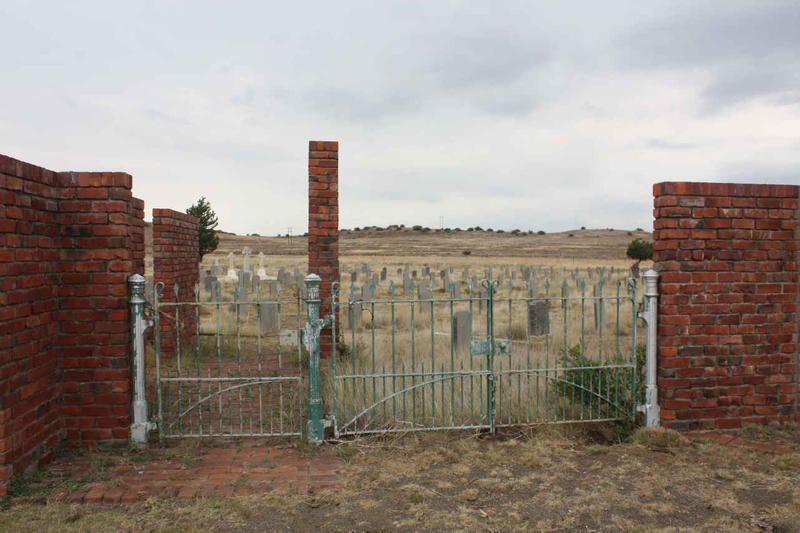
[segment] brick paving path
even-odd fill
[[[70,490],[68,483],[61,483],[45,500],[50,501],[102,503],[134,502],[156,497],[187,499],[208,496],[239,496],[276,491],[308,493],[323,489],[334,489],[340,486],[339,468],[341,462],[327,450],[315,450],[309,455],[292,448],[268,447],[231,447],[220,448],[177,448],[157,449],[139,455],[133,454],[94,453],[87,456],[58,459],[47,468],[48,476],[76,480],[93,476],[102,477],[103,481],[90,481]],[[97,472],[98,461],[105,464],[99,476]]]
[[[795,449],[772,442],[765,442],[743,439],[733,434],[710,431],[694,431],[685,433],[685,436],[690,440],[707,440],[715,442],[722,445],[745,448],[767,452],[779,455],[789,454],[798,452]]]

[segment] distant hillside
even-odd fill
[[[626,247],[633,238],[651,239],[650,232],[625,230],[603,229],[574,230],[548,234],[477,231],[418,229],[406,228],[384,229],[369,228],[356,230],[340,230],[340,255],[379,256],[459,256],[466,255],[482,257],[537,257],[587,259],[626,259]],[[305,255],[307,251],[307,237],[271,237],[243,236],[221,233],[219,247],[214,255],[225,255],[233,250],[239,254],[244,247],[250,247],[254,254],[261,252],[268,255]]]

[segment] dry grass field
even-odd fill
[[[437,262],[437,256],[444,258],[449,265],[480,264],[498,261],[512,263],[527,263],[569,265],[580,263],[596,265],[629,264],[624,253],[628,243],[635,238],[650,239],[650,233],[636,230],[602,229],[573,230],[542,235],[525,233],[518,234],[481,231],[451,231],[435,230],[425,231],[403,228],[394,230],[384,229],[340,230],[340,253],[342,262],[355,262],[367,257],[375,258],[369,262],[376,262],[378,257],[393,257],[422,258],[426,261]],[[244,247],[250,247],[255,255],[261,252],[270,256],[305,256],[307,252],[307,238],[299,236],[267,237],[243,236],[222,233],[220,237],[219,248],[206,259],[223,258],[230,252],[240,253]]]

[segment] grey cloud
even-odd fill
[[[725,9],[694,11],[689,15],[671,16],[656,24],[652,24],[627,33],[617,41],[628,63],[633,66],[650,68],[655,66],[668,67],[707,66],[727,61],[756,60],[778,56],[796,57],[800,39],[800,5],[796,2],[759,2],[752,3],[746,8],[736,9],[727,4]]]
[[[746,102],[754,98],[767,97],[775,104],[784,105],[791,105],[800,103],[800,73],[797,69],[800,63],[795,66],[787,65],[771,65],[766,68],[755,66],[729,68],[717,73],[716,77],[706,86],[702,92],[703,105],[702,110],[707,113],[715,113],[729,106]]]
[[[518,80],[532,69],[545,63],[549,58],[549,54],[544,45],[521,39],[514,39],[498,34],[485,34],[477,36],[465,35],[456,37],[445,43],[446,48],[432,65],[434,74],[445,88],[459,90],[477,86],[491,86],[508,84]]]
[[[361,122],[377,120],[389,115],[413,113],[420,108],[420,96],[410,91],[406,92],[398,90],[362,90],[335,88],[324,88],[306,92],[302,97],[302,101],[306,102],[311,108],[334,119],[343,119]]]
[[[629,32],[616,41],[617,50],[621,53],[625,66],[637,69],[703,69],[709,76],[709,81],[700,94],[700,112],[704,114],[716,113],[757,98],[770,98],[773,103],[794,104],[800,99],[796,88],[800,79],[800,59],[796,50],[800,47],[800,4],[783,2],[755,2],[739,8],[727,4],[725,9],[706,9],[686,15],[674,16]]]

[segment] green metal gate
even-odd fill
[[[355,285],[350,287],[349,296],[342,299],[338,288],[334,288],[332,320],[334,345],[330,371],[323,378],[323,395],[337,435],[456,429],[484,429],[527,424],[615,420],[633,417],[643,395],[638,372],[645,351],[638,346],[637,318],[638,306],[636,282],[632,279],[602,280],[590,288],[582,279],[553,288],[547,279],[539,288],[533,282],[503,284],[491,279],[466,286],[464,295],[453,283],[441,288],[412,281],[399,289],[391,282],[384,297],[375,297],[372,290],[357,296]]]
[[[145,364],[150,390],[155,392],[149,403],[154,407],[154,422],[161,438],[262,436],[300,436],[303,432],[306,398],[299,330],[305,319],[303,293],[263,297],[256,283],[254,295],[241,294],[238,283],[232,290],[231,298],[225,296],[221,282],[214,281],[209,292],[201,294],[200,286],[194,286],[194,301],[178,301],[179,286],[172,287],[176,298],[166,302],[163,297],[163,284],[156,285],[151,306],[154,328],[152,349]],[[175,341],[174,353],[165,358],[162,330],[168,330]]]

